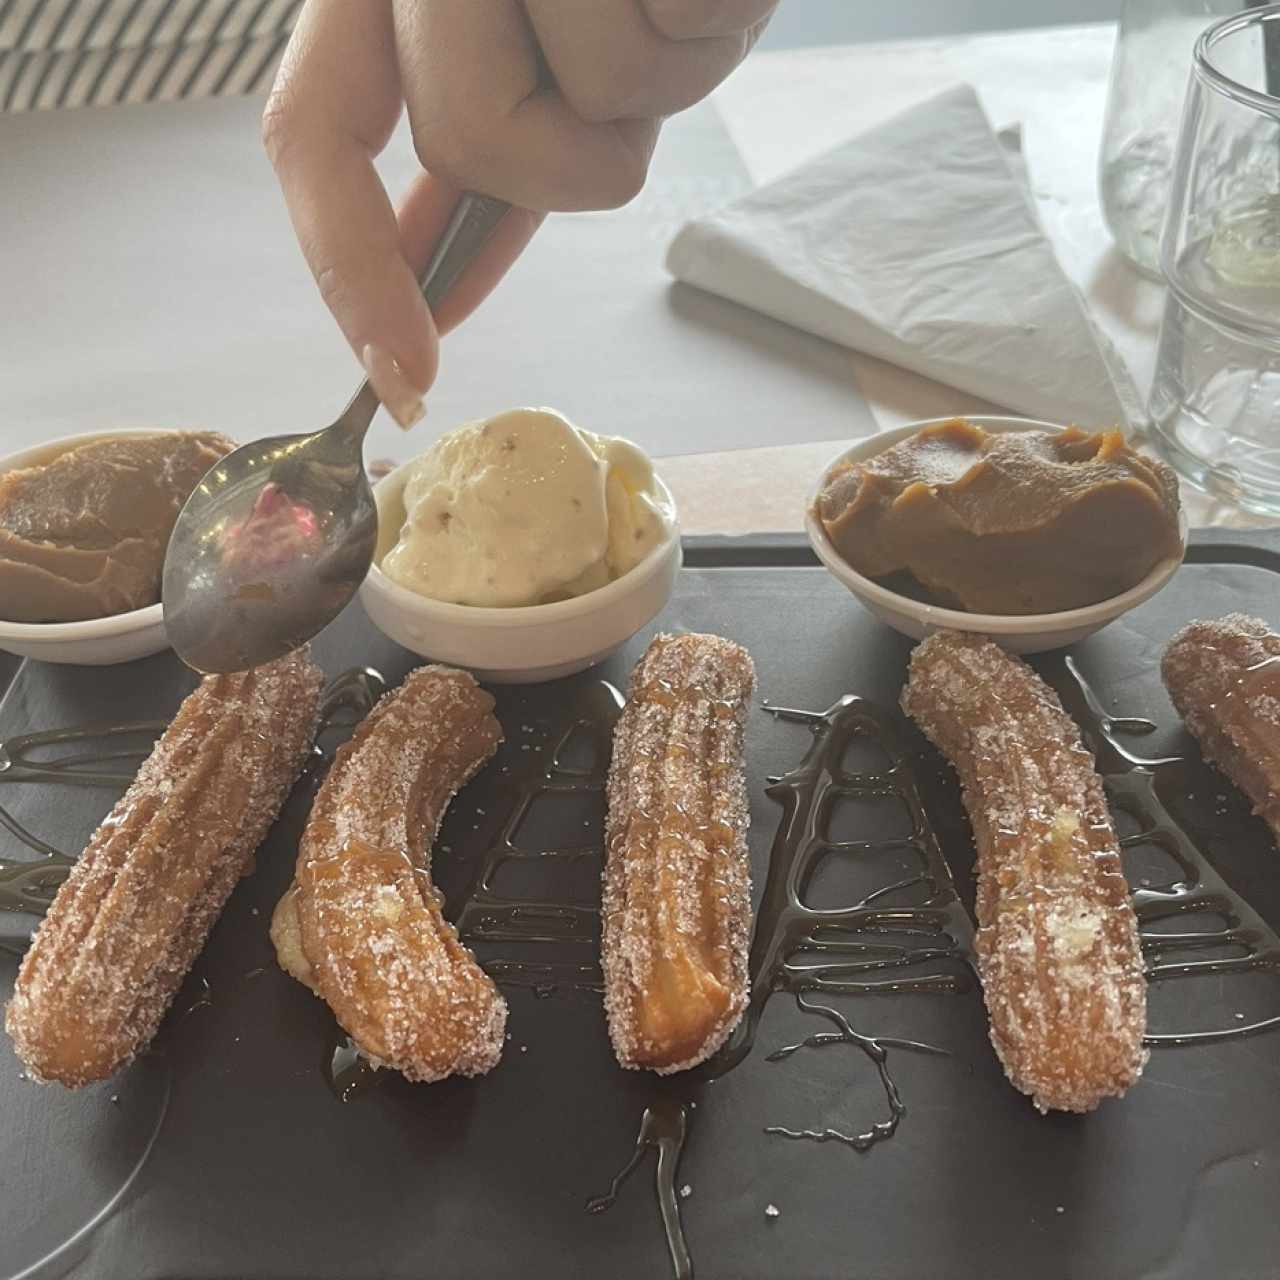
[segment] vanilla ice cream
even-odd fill
[[[647,456],[633,443],[580,430],[552,410],[518,409],[463,426],[441,438],[411,466],[403,493],[405,520],[398,539],[382,560],[382,570],[397,584],[429,598],[477,606],[523,606],[585,594],[630,571],[662,540],[673,516],[662,495]]]

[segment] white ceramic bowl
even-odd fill
[[[0,649],[19,655],[55,663],[106,665],[120,663],[154,654],[168,648],[161,604],[157,604],[104,618],[85,621],[43,624],[19,623],[0,620]],[[60,438],[38,446],[0,457],[0,473],[46,461],[69,448],[100,439],[164,433],[165,429],[126,429],[94,432]]]
[[[916,641],[940,629],[985,633],[1010,652],[1030,654],[1074,644],[1139,605],[1164,587],[1182,562],[1181,556],[1160,561],[1143,580],[1125,592],[1093,605],[1061,612],[1019,616],[972,613],[929,605],[894,592],[852,569],[833,546],[814,508],[829,475],[841,463],[869,459],[921,429],[949,419],[937,419],[913,423],[863,440],[831,461],[821,474],[809,496],[805,522],[810,544],[827,569],[880,620]],[[968,420],[991,432],[1065,430],[1062,425],[1015,417],[970,416]],[[1180,516],[1180,530],[1184,552],[1188,533],[1184,512]]]
[[[360,598],[373,623],[394,641],[422,657],[470,669],[479,679],[493,683],[538,683],[579,672],[606,658],[666,607],[682,558],[678,521],[673,515],[665,539],[633,570],[603,587],[576,598],[540,605],[508,608],[467,606],[427,599],[391,581],[380,569],[380,559],[402,525],[404,515],[402,495],[409,464],[405,463],[379,482],[374,491],[383,533],[376,559],[360,591]],[[669,491],[659,478],[661,493],[673,514],[676,507]]]

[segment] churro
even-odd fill
[[[1256,618],[1234,612],[1216,621],[1194,621],[1176,634],[1167,647],[1162,663],[1162,675],[1172,702],[1201,746],[1203,757],[1218,767],[1251,801],[1254,808],[1280,840],[1280,635]]]
[[[492,699],[466,672],[429,665],[414,672],[375,707],[339,751],[315,802],[300,844],[295,883],[277,906],[271,929],[281,966],[323,998],[363,1055],[375,1065],[392,1067],[414,1081],[435,1081],[453,1074],[478,1075],[494,1067],[500,1055],[507,1011],[505,1001],[442,913],[440,896],[430,880],[427,858],[450,799],[493,754],[502,738]]]
[[[602,945],[606,1013],[616,1055],[622,1066],[670,1073],[705,1061],[727,1038],[747,1005],[750,904],[749,857],[746,842],[749,814],[743,767],[744,724],[754,685],[754,665],[744,648],[713,635],[657,636],[633,672],[628,702],[616,728],[608,787]]]
[[[990,1021],[991,1040],[1011,1082],[1042,1110],[1089,1111],[1104,1097],[1122,1094],[1138,1077],[1145,1062],[1145,980],[1136,919],[1121,868],[1118,843],[1099,776],[1076,727],[1053,692],[1030,667],[983,637],[942,631],[918,645],[912,656],[902,705],[958,771],[973,831],[977,857],[977,962]]]
[[[318,719],[322,674],[302,651],[251,672],[206,677],[183,704],[127,791],[99,827],[54,899],[20,967],[5,1025],[32,1077],[74,1087],[107,1077],[130,1060],[148,1043],[238,879],[252,869],[252,855],[276,817],[311,750]]]

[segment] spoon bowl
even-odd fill
[[[363,440],[380,402],[367,380],[333,425],[314,433],[271,437],[241,447],[213,467],[183,505],[169,542],[162,577],[163,616],[169,641],[186,664],[201,673],[241,671],[277,659],[311,639],[346,607],[369,571],[377,541],[377,512],[362,457]],[[420,282],[427,304],[434,310],[467,264],[487,242],[510,207],[500,200],[469,193],[463,195]]]
[[[354,596],[371,564],[377,537],[377,512],[359,448],[340,421],[317,433],[272,437],[240,448],[222,460],[202,479],[180,514],[169,543],[162,584],[165,625],[174,648],[188,665],[201,672],[244,670],[279,657],[305,643],[338,614]],[[373,391],[363,387],[356,400]]]

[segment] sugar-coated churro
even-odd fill
[[[238,879],[252,869],[252,855],[280,810],[311,749],[318,719],[322,674],[303,651],[250,672],[206,677],[185,701],[127,791],[98,829],[55,897],[22,962],[5,1022],[20,1057],[35,1078],[77,1086],[108,1077],[148,1043]]]
[[[1120,863],[1118,843],[1099,776],[1076,727],[1053,692],[1030,667],[983,637],[944,631],[919,644],[912,656],[902,705],[959,772],[977,854],[977,958],[995,1049],[1010,1079],[1041,1110],[1089,1111],[1104,1097],[1122,1094],[1138,1077],[1145,1062],[1146,991],[1137,924]]]
[[[743,768],[744,723],[754,685],[754,667],[746,650],[731,642],[708,634],[656,637],[634,671],[627,704],[616,729],[608,789],[607,856],[603,888],[603,959],[606,1011],[615,1052],[621,1065],[671,1073],[703,1062],[724,1041],[746,1008],[750,902],[749,857],[745,840],[749,816]]]
[[[1255,812],[1265,820],[1280,841],[1280,636],[1261,620],[1235,612],[1215,621],[1195,621],[1179,631],[1168,645],[1162,663],[1162,676],[1174,705],[1198,741],[1205,758],[1217,766],[1252,801]]]
[[[316,799],[300,845],[295,883],[277,906],[271,929],[281,965],[325,1000],[366,1059],[418,1081],[434,1081],[453,1074],[474,1075],[488,1071],[500,1057],[506,1017],[506,1002],[444,916],[427,868],[429,851],[449,801],[492,755],[503,737],[489,696],[467,672],[429,665],[411,673],[400,687],[385,696],[340,749]]]

